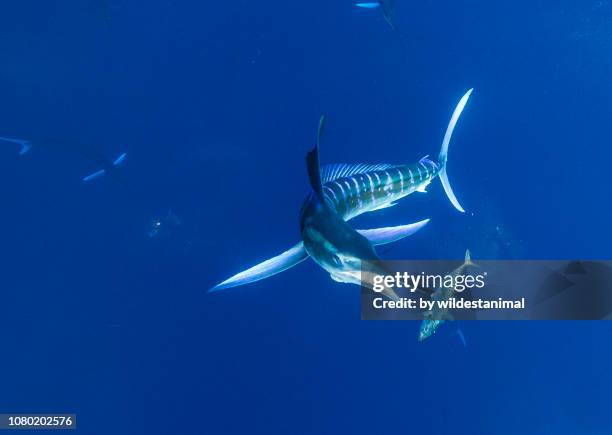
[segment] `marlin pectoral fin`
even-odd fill
[[[100,177],[104,175],[106,172],[105,168],[100,170],[95,172],[85,177],[84,177],[82,181],[87,182]]]
[[[415,233],[424,227],[429,222],[429,218],[415,223],[401,226],[362,230],[357,230],[360,234],[367,238],[373,245],[382,245],[394,242],[402,239]]]
[[[263,262],[247,270],[237,274],[212,288],[208,292],[213,292],[246,284],[258,281],[268,277],[272,276],[290,268],[308,258],[308,254],[304,247],[303,242],[300,242],[292,248],[277,256]]]

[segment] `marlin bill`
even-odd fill
[[[368,281],[367,277],[387,273],[378,269],[376,246],[394,242],[413,234],[428,224],[429,218],[408,225],[370,229],[353,229],[348,223],[351,219],[364,213],[380,210],[396,205],[397,201],[415,192],[425,193],[428,186],[435,178],[439,178],[450,201],[457,210],[464,212],[449,183],[447,168],[449,143],[458,120],[472,93],[472,88],[459,101],[450,119],[437,160],[425,156],[413,164],[334,164],[321,167],[319,161],[319,144],[325,125],[324,117],[319,124],[316,145],[307,155],[306,162],[311,191],[302,205],[300,216],[300,227],[301,241],[285,252],[237,274],[215,286],[209,291],[216,291],[255,282],[287,270],[310,257],[325,270],[334,281],[360,285]],[[392,289],[384,295],[392,299],[398,299]]]

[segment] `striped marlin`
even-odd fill
[[[319,144],[324,126],[324,117],[320,121],[316,145],[307,155],[307,168],[312,191],[303,203],[300,218],[301,241],[285,252],[237,274],[215,286],[209,291],[216,291],[255,282],[274,275],[290,268],[310,257],[330,274],[335,281],[361,284],[361,270],[381,274],[385,272],[374,270],[377,258],[374,247],[396,241],[413,234],[425,226],[430,219],[407,225],[355,231],[347,222],[358,215],[390,207],[398,201],[414,192],[424,192],[435,177],[439,178],[450,201],[457,210],[464,212],[450,185],[446,171],[449,143],[456,124],[472,92],[471,88],[460,100],[453,113],[445,134],[438,159],[434,161],[427,156],[410,165],[372,164],[337,164],[319,167]],[[396,299],[395,293],[385,295]]]

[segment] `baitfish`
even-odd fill
[[[421,324],[418,337],[418,341],[423,341],[433,335],[442,324],[448,320],[453,320],[452,316],[448,308],[443,308],[436,304],[432,309],[424,314],[424,319]],[[431,299],[435,301],[448,301],[454,297],[455,292],[454,288],[439,287],[431,296]],[[455,277],[465,273],[467,268],[476,266],[472,261],[470,251],[466,249],[464,263],[448,275]],[[465,348],[466,345],[465,338],[459,329],[457,333]]]
[[[394,4],[394,0],[379,0],[372,2],[359,2],[354,5],[361,8],[370,9],[381,9],[384,17],[387,22],[392,29],[395,30],[395,26],[393,20]]]
[[[28,140],[4,137],[0,137],[0,141],[14,143],[20,146],[19,154],[23,155],[30,151],[33,147],[42,147],[57,150],[61,150],[73,152],[81,155],[98,165],[100,169],[84,177],[82,181],[87,182],[100,177],[108,173],[115,174],[116,170],[127,158],[127,153],[122,153],[113,161],[109,160],[90,147],[76,142],[60,140],[48,140],[32,142]]]

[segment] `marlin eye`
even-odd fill
[[[342,265],[342,262],[339,256],[335,254],[333,254],[331,258],[332,262],[334,266],[339,267]]]

